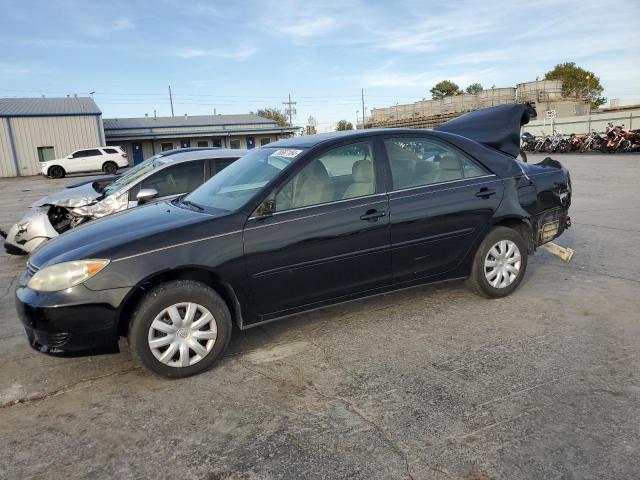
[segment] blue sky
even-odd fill
[[[377,1],[351,0],[329,1],[240,0],[212,1],[169,0],[159,1],[0,1],[0,96],[56,96],[92,92],[105,117],[116,117],[170,114],[167,85],[173,86],[175,114],[245,113],[266,106],[281,107],[289,92],[298,104],[294,124],[305,125],[310,114],[317,118],[320,130],[326,130],[343,117],[355,122],[356,110],[361,110],[360,89],[364,88],[366,109],[430,98],[429,90],[438,80],[452,79],[462,86],[478,81],[486,87],[503,87],[534,79],[560,62],[572,60],[600,76],[607,97],[620,98],[622,104],[640,103],[640,63],[634,51],[640,44],[640,0],[617,0],[613,10],[604,3],[572,0],[552,1]]]

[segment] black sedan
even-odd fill
[[[516,290],[526,272],[527,258],[538,246],[559,236],[569,224],[571,185],[567,170],[551,158],[534,165],[517,162],[520,129],[535,112],[527,105],[506,105],[469,113],[433,131],[388,129],[356,131],[290,138],[250,152],[190,194],[171,201],[160,201],[101,219],[65,233],[34,252],[16,290],[16,305],[31,345],[43,353],[117,351],[119,337],[127,336],[133,353],[149,370],[170,377],[190,376],[211,366],[227,347],[234,322],[241,330],[303,311],[415,285],[466,278],[473,289],[486,297],[502,297]]]

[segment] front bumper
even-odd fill
[[[49,239],[49,237],[41,236],[32,237],[28,231],[29,230],[21,230],[17,224],[14,224],[10,229],[5,240],[5,250],[11,254],[27,254],[35,250],[36,248]]]
[[[125,288],[99,291],[92,291],[82,284],[60,292],[37,292],[25,286],[21,280],[22,285],[17,288],[15,302],[18,315],[24,327],[31,347],[43,353],[54,354],[76,354],[109,353],[118,351],[118,328],[119,308],[130,289]]]
[[[5,249],[10,253],[30,253],[46,241],[59,235],[50,223],[47,213],[49,206],[43,207],[31,207],[19,222],[13,225],[7,234],[5,241]]]

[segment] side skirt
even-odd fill
[[[394,285],[357,293],[335,299],[331,299],[306,305],[302,307],[297,308],[293,311],[289,311],[279,312],[275,314],[259,316],[262,320],[247,325],[241,324],[240,330],[247,330],[251,328],[317,310],[322,308],[336,306],[370,298],[389,293],[412,289],[423,286],[463,280],[469,276],[460,276],[458,277],[448,278],[437,280],[413,282],[409,285],[403,286]]]

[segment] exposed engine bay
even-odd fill
[[[85,222],[124,210],[129,207],[129,202],[127,192],[116,192],[105,196],[105,187],[111,184],[116,177],[110,176],[94,180],[89,180],[70,185],[61,191],[43,198],[33,203],[23,218],[8,231],[5,243],[6,249],[12,253],[30,253],[42,243],[63,233]]]

